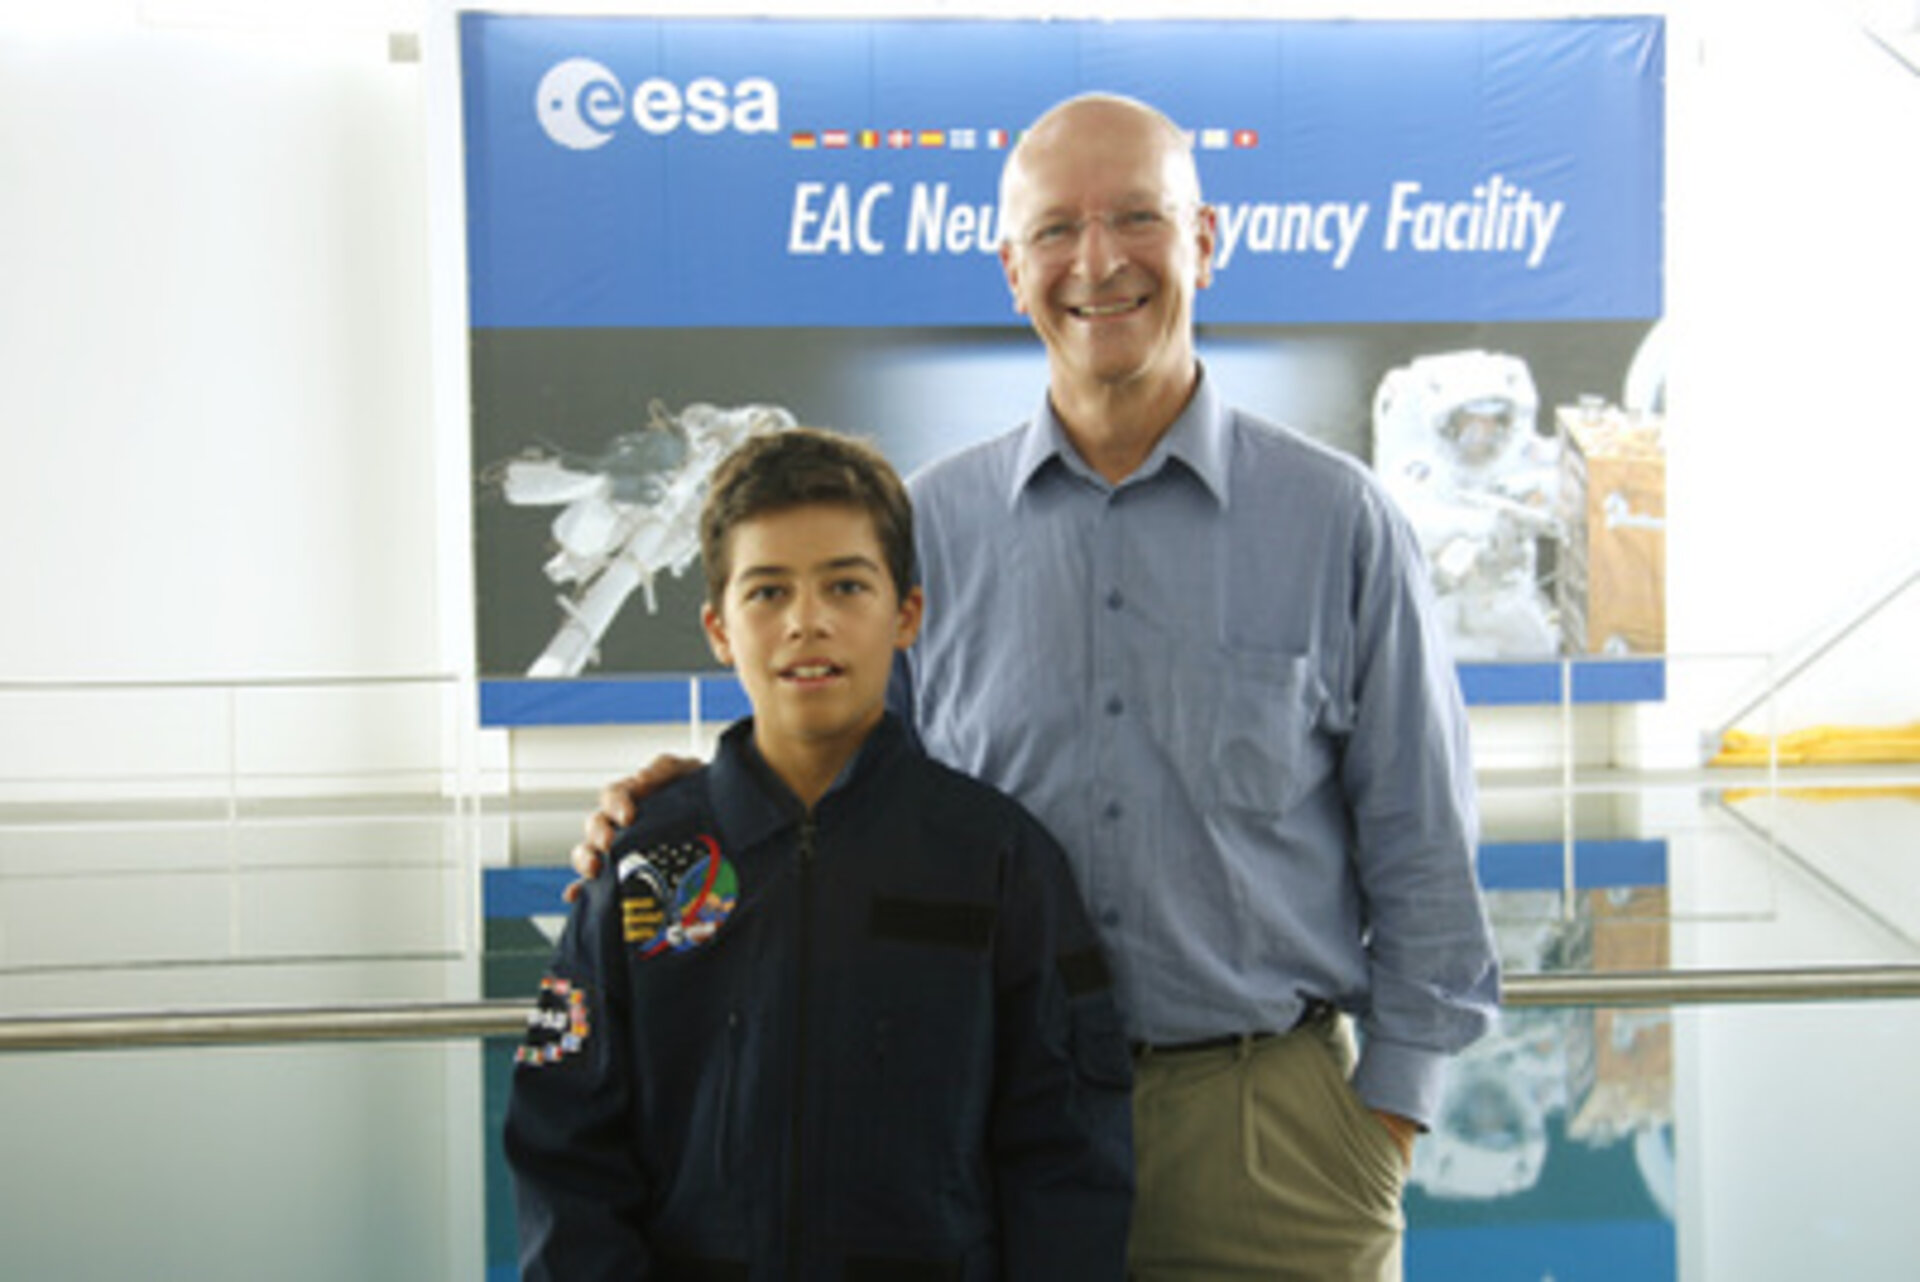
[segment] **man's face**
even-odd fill
[[[734,667],[754,707],[756,745],[777,770],[795,750],[811,754],[843,747],[850,756],[881,717],[894,653],[912,643],[920,620],[921,596],[917,588],[899,597],[870,515],[858,507],[807,505],[766,514],[740,523],[728,536],[729,574],[721,603],[704,608],[703,623],[716,658]]]
[[[1193,298],[1209,282],[1215,231],[1212,210],[1200,206],[1185,159],[1157,121],[1138,111],[1113,103],[1082,103],[1064,109],[1048,120],[1024,144],[1007,190],[1002,261],[1018,312],[1028,316],[1048,349],[1056,390],[1068,395],[1143,381],[1154,387],[1162,380],[1184,384],[1193,369]]]

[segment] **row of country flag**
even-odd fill
[[[789,138],[794,150],[880,150],[939,149],[961,151],[1004,150],[1019,138],[1017,133],[1003,129],[958,128],[954,129],[921,129],[859,130],[835,129],[794,131]],[[1198,150],[1219,151],[1256,148],[1260,143],[1257,130],[1213,128],[1189,132],[1190,141]]]

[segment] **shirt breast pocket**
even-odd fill
[[[1324,779],[1333,766],[1333,746],[1320,729],[1326,694],[1308,657],[1271,651],[1223,650],[1209,673],[1195,673],[1208,689],[1197,700],[1207,719],[1194,723],[1195,741],[1206,748],[1197,764],[1204,776],[1197,793],[1224,807],[1266,815],[1283,814]]]

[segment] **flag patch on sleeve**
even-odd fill
[[[535,1007],[528,1015],[525,1041],[516,1051],[514,1063],[536,1067],[553,1064],[583,1049],[589,1033],[587,994],[583,987],[564,978],[548,976],[541,980]]]

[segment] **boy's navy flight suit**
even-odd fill
[[[1058,846],[1016,802],[923,756],[889,714],[810,816],[758,758],[747,721],[728,730],[711,765],[652,796],[573,910],[518,1056],[504,1138],[516,1185],[526,1278],[785,1282],[1074,1282],[1122,1278],[1131,1192],[1130,1065],[1105,966]]]

